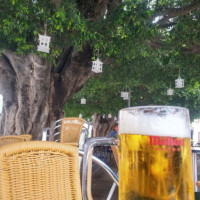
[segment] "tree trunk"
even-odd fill
[[[1,135],[7,135],[27,133],[31,133],[35,137],[42,132],[44,126],[49,112],[48,101],[50,85],[50,65],[44,60],[40,58],[33,55],[23,56],[20,57],[10,52],[3,54],[0,58],[0,69],[1,73],[0,82],[0,89],[3,96],[3,112],[0,125]]]
[[[56,120],[64,116],[64,107],[67,101],[72,95],[81,90],[86,81],[92,76],[91,67],[91,49],[86,45],[82,52],[76,52],[71,46],[69,49],[65,50],[56,67],[52,67],[46,60],[32,54],[24,56],[18,56],[11,52],[4,52],[0,58],[0,92],[3,96],[3,111],[0,124],[0,135],[10,135],[17,134],[17,135],[26,133],[32,135],[33,139],[41,139],[44,127],[49,126]]]
[[[95,114],[94,117],[94,119],[92,133],[92,137],[107,137],[109,134],[113,126],[116,122],[114,119],[115,118],[108,118],[106,117],[104,118],[98,114]]]

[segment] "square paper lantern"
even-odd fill
[[[81,104],[86,104],[86,99],[83,97],[81,100]]]
[[[48,53],[49,53],[49,49],[50,51],[49,45],[51,38],[50,36],[43,35],[39,35],[39,45],[37,51]]]
[[[174,91],[173,89],[169,88],[167,91],[167,95],[170,96],[172,96]]]
[[[184,88],[184,79],[181,79],[179,76],[179,78],[175,80],[175,88]]]
[[[124,98],[124,100],[128,100],[129,98],[129,92],[124,92],[123,100]]]
[[[102,71],[103,66],[103,62],[100,61],[98,57],[96,61],[92,61],[92,70],[90,70],[96,73],[101,73]]]
[[[124,92],[121,92],[121,97],[124,97]]]

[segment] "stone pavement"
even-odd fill
[[[113,183],[113,181],[109,175],[105,171],[105,170],[98,166],[96,165],[98,164],[93,164],[93,171],[92,188],[92,195],[94,200],[106,200]],[[111,157],[106,163],[113,171],[117,172],[117,167],[115,161],[113,157]],[[118,188],[117,186],[111,199],[112,200],[118,200]]]

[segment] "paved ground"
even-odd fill
[[[99,167],[95,164],[93,166],[93,171],[92,188],[92,195],[94,200],[106,200],[113,183],[113,181],[110,177],[103,169]],[[117,167],[116,165],[113,157],[112,156],[110,161],[110,159],[106,162],[111,168],[112,169],[116,172],[117,171]],[[118,200],[118,187],[116,187],[115,191],[111,199],[112,200]]]

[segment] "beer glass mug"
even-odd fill
[[[119,132],[120,136],[119,159],[119,200],[194,200],[193,175],[192,171],[191,150],[189,123],[189,112],[186,108],[167,106],[145,106],[141,107],[133,107],[120,110],[119,117]]]

